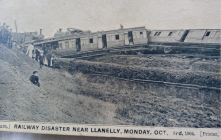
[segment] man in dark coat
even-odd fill
[[[48,67],[52,66],[51,65],[51,61],[52,55],[51,51],[49,51],[46,56],[46,58],[48,62]]]
[[[7,43],[7,30],[5,26],[7,25],[4,23],[3,24],[2,28],[1,26],[2,39],[2,43],[5,44]]]
[[[35,60],[38,62],[40,54],[39,50],[37,49],[36,48],[35,55],[36,53]]]
[[[34,71],[33,74],[29,79],[33,84],[39,87],[40,87],[39,79],[38,74],[38,72],[36,71]]]
[[[7,42],[9,50],[10,49],[12,49],[13,41],[12,34],[12,30],[11,28],[9,33],[8,31],[8,42]]]
[[[44,64],[44,56],[43,51],[41,51],[39,57],[40,68],[42,68]]]
[[[1,21],[0,24],[0,43],[2,43],[2,30]]]

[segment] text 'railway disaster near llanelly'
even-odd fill
[[[40,33],[34,32],[18,33],[11,30],[4,24],[0,26],[0,66],[1,71],[0,85],[1,93],[0,103],[1,101],[0,116],[1,120],[20,121],[49,122],[67,123],[90,124],[132,125],[166,127],[218,128],[220,128],[221,119],[220,112],[220,51],[221,29],[188,29],[166,30],[150,30],[143,27],[125,28],[121,25],[119,29],[114,30],[93,32],[69,27],[65,33],[60,29],[50,38],[44,38],[43,32],[40,28]],[[7,105],[10,100],[10,106]]]

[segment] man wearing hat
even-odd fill
[[[9,49],[12,49],[13,41],[12,34],[12,30],[11,28],[9,33],[8,31],[8,45]]]
[[[40,53],[39,58],[40,68],[42,68],[44,64],[44,51],[43,50],[39,50]]]
[[[39,61],[40,52],[38,48],[36,48],[35,53],[35,59],[38,63]]]
[[[6,26],[4,22],[2,28],[1,26],[2,39],[2,43],[5,44],[7,43],[6,37],[7,33],[7,30],[5,26]]]
[[[29,79],[33,84],[39,87],[40,87],[39,79],[38,74],[38,72],[36,71],[34,71],[33,74]]]
[[[1,21],[0,24],[0,43],[2,43],[2,30]]]

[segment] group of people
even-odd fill
[[[49,67],[53,65],[54,54],[51,53],[53,52],[46,47],[41,48],[39,47],[34,47],[32,42],[31,44],[29,44],[27,49],[26,54],[27,55],[31,58],[36,60],[40,64],[40,68],[42,68],[44,65]],[[12,29],[9,29],[9,26],[4,23],[3,22],[3,26],[0,22],[0,43],[4,44],[4,45],[10,49],[12,49],[13,46],[17,46],[20,49],[22,49],[20,45],[14,41],[13,40],[12,33]],[[35,85],[39,87],[40,87],[39,79],[37,71],[34,71],[32,76],[31,76],[29,80]]]
[[[53,65],[53,59],[55,59],[55,57],[51,50],[47,49],[49,48],[44,47],[42,48],[38,47],[38,48],[33,46],[33,44],[29,44],[28,48],[27,49],[26,55],[27,55],[32,58],[36,60],[38,63],[39,61],[40,67],[41,69],[44,65],[50,67]]]
[[[40,64],[40,68],[42,68],[44,65],[49,67],[53,65],[53,59],[55,59],[55,57],[51,50],[47,49],[49,48],[44,47],[42,48],[38,47],[34,47],[32,42],[31,44],[29,44],[27,49],[26,54],[27,55],[31,58],[36,60]],[[39,87],[40,87],[40,83],[38,73],[38,71],[34,71],[32,76],[29,79],[33,84]]]
[[[12,29],[9,30],[9,26],[4,23],[3,24],[2,26],[0,22],[0,42],[7,46],[8,48],[12,49],[13,42],[12,33]]]

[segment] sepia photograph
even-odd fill
[[[82,125],[95,125],[99,127],[89,129],[85,127],[61,128],[65,131],[108,133],[110,137],[112,133],[169,135],[161,129],[157,133],[146,130],[130,129],[134,126],[144,128],[177,128],[219,130],[220,133],[221,123],[220,85],[221,81],[220,47],[221,43],[221,0],[187,0],[183,1],[171,0],[62,0],[0,0],[0,121],[14,122],[13,126],[0,124],[0,131],[12,128],[20,131],[29,129],[38,130],[38,125],[22,125],[16,122],[69,124]],[[195,136],[194,132],[173,131],[173,135]],[[200,136],[213,136],[219,139],[220,134],[200,131]],[[59,127],[41,126],[41,130],[59,131]],[[115,126],[123,126],[129,129],[111,129]],[[108,128],[102,128],[103,125],[112,127]]]

